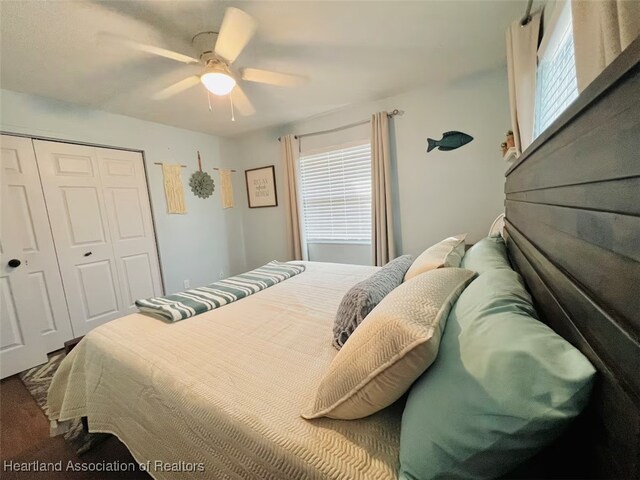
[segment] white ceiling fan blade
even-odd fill
[[[98,35],[100,40],[106,40],[112,43],[117,43],[131,49],[171,59],[180,62],[189,64],[194,63],[200,63],[196,58],[166,49],[138,42],[123,36],[107,32],[99,32]]]
[[[233,63],[253,36],[257,27],[255,20],[249,15],[243,11],[233,7],[229,7],[226,11],[219,33],[214,52],[229,62],[229,64]]]
[[[250,101],[244,92],[238,84],[231,93],[231,99],[235,108],[239,111],[241,115],[246,116],[250,116],[255,114],[255,109]]]
[[[240,68],[241,78],[244,80],[278,86],[291,87],[303,85],[308,83],[310,79],[307,76],[283,73],[273,71],[251,68]]]
[[[155,94],[153,97],[154,100],[161,100],[166,99],[173,96],[194,86],[200,82],[199,76],[195,75],[186,78],[170,86]]]

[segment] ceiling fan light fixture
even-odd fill
[[[219,71],[205,72],[200,78],[202,83],[208,91],[217,96],[223,96],[230,93],[236,85],[236,81],[231,75]]]

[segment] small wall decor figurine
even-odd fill
[[[506,139],[507,149],[516,147],[515,146],[514,135],[512,130],[508,130],[506,134]]]
[[[189,180],[189,184],[193,193],[198,197],[205,199],[213,194],[215,187],[213,179],[207,172],[203,172],[202,170],[200,153],[197,151],[198,159],[199,171],[194,172]]]
[[[449,131],[443,133],[442,139],[436,140],[429,138],[427,139],[428,145],[427,152],[430,152],[437,147],[441,151],[449,151],[454,150],[472,141],[473,137],[462,132],[456,131]]]

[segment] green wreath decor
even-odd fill
[[[193,173],[189,181],[190,186],[192,191],[197,197],[205,199],[212,195],[215,188],[214,181],[208,173],[202,171],[200,152],[198,150],[197,154],[199,170]]]
[[[206,172],[200,171],[196,171],[191,177],[189,183],[192,191],[197,197],[205,199],[212,195],[215,189],[214,182],[211,176]]]

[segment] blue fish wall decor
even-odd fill
[[[427,139],[428,145],[427,152],[430,152],[437,147],[441,151],[449,151],[454,150],[472,141],[473,137],[462,132],[456,131],[450,131],[443,133],[442,140],[436,140],[429,138]]]

